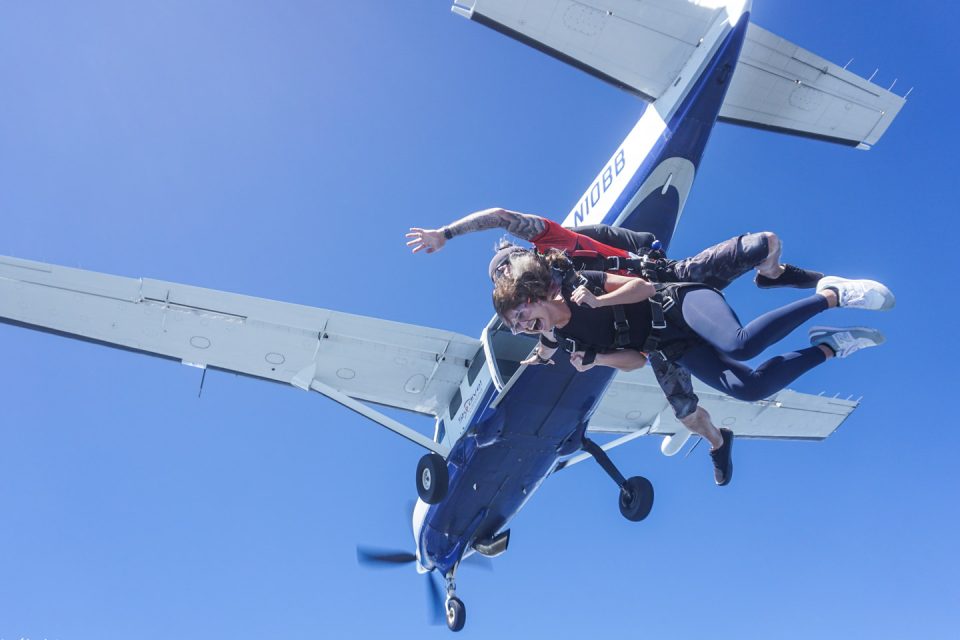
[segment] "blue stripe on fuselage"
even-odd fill
[[[667,158],[679,157],[689,160],[697,169],[735,69],[749,20],[749,14],[744,14],[737,25],[727,37],[679,107],[674,113],[653,149],[649,153],[603,220],[608,225],[619,218],[654,169]],[[651,232],[668,248],[679,216],[679,200],[676,189],[671,187],[663,197],[657,190],[632,210],[620,226],[634,230]],[[654,108],[651,104],[645,108]]]

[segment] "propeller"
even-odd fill
[[[416,563],[417,555],[408,551],[398,550],[382,549],[357,545],[356,550],[358,563],[371,568],[381,568]],[[446,619],[446,593],[442,577],[435,570],[426,573],[429,620],[431,624],[441,624]],[[491,559],[474,552],[462,561],[484,570],[492,570],[493,566]],[[411,501],[407,506],[410,513],[414,511],[415,502]]]
[[[395,551],[377,550],[370,548],[357,546],[357,558],[359,563],[369,566],[377,566],[385,564],[393,564],[395,565],[412,563],[416,561],[416,554],[403,551]]]
[[[383,550],[357,546],[357,558],[359,563],[366,566],[381,568],[385,566],[394,566],[416,562],[416,554],[404,551]],[[431,624],[439,625],[445,619],[445,599],[442,588],[438,583],[439,577],[432,571],[425,576],[427,580],[427,588],[428,610]]]

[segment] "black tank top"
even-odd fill
[[[598,352],[613,351],[617,349],[614,311],[612,307],[589,308],[564,300],[571,313],[570,321],[561,328],[556,328],[553,333],[561,340],[572,339],[578,343],[576,351],[591,350]],[[629,325],[629,340],[625,348],[642,349],[651,328],[651,319],[650,302],[642,301],[637,303],[622,305]],[[586,279],[588,288],[602,291],[606,278],[605,272],[585,271],[580,273]]]

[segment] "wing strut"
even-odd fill
[[[315,391],[392,431],[417,444],[446,458],[450,451],[449,447],[439,444],[417,431],[362,403],[314,379],[310,384],[310,389]]]
[[[598,447],[600,449],[605,452],[631,441],[637,438],[648,434],[659,426],[660,415],[658,413],[653,424],[645,428],[638,429]],[[562,461],[557,466],[553,471],[556,472],[581,462],[592,457],[592,453],[584,452]]]

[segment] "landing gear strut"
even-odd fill
[[[446,594],[445,609],[447,626],[452,631],[457,632],[463,629],[466,619],[466,609],[464,604],[455,594],[455,584],[452,572],[446,576]]]
[[[636,476],[626,479],[619,471],[602,448],[594,442],[585,437],[582,440],[582,448],[593,457],[620,488],[619,507],[622,515],[630,521],[640,521],[647,517],[652,508],[654,497],[653,487],[649,480],[641,476]]]

